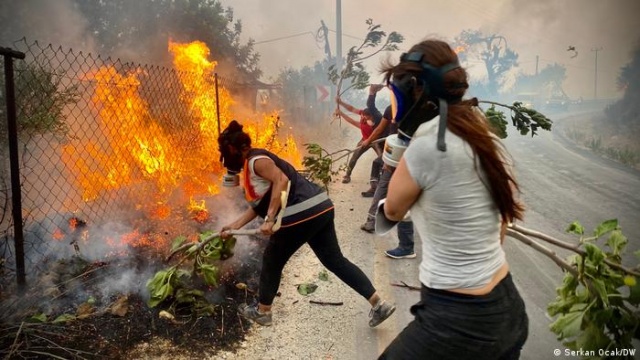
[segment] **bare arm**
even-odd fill
[[[281,192],[287,190],[287,185],[289,180],[282,170],[276,166],[273,160],[269,158],[258,158],[254,164],[255,173],[268,180],[272,183],[271,190],[271,197],[269,200],[269,206],[267,211],[267,215],[270,221],[265,223],[260,227],[261,233],[269,235],[273,233],[272,228],[276,219],[275,218],[281,206]]]
[[[349,116],[338,108],[338,110],[337,110],[341,117],[343,117],[347,122],[356,127],[359,129],[360,129],[360,123],[354,119]]]
[[[253,209],[253,208],[249,207],[241,216],[230,224],[222,227],[221,231],[221,235],[226,238],[228,235],[224,233],[228,230],[236,230],[241,228],[254,219],[257,215]]]
[[[360,112],[360,109],[357,108],[343,101],[340,97],[336,97],[336,99],[338,106],[342,106],[352,113],[356,113],[356,114]]]
[[[398,166],[392,176],[390,182],[384,209],[385,216],[389,219],[395,221],[401,221],[411,207],[417,200],[421,194],[422,190],[410,174],[404,158],[401,158]]]
[[[383,117],[380,122],[374,129],[372,133],[368,138],[363,141],[362,146],[366,147],[366,146],[370,145],[373,141],[377,140],[384,131],[390,122],[389,120]]]

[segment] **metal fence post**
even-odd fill
[[[13,59],[25,59],[25,53],[20,52],[7,48],[0,47],[0,55],[4,56],[4,65],[6,96],[6,103],[8,127],[10,166],[12,197],[12,213],[14,225],[14,235],[16,264],[17,284],[19,290],[23,290],[26,284],[24,250],[24,240],[21,198],[21,190],[19,164],[18,147],[16,106],[15,101],[15,89],[13,67]]]
[[[217,120],[218,132],[218,136],[220,136],[221,132],[220,114],[219,97],[219,91],[218,74],[216,73],[214,74],[215,82],[215,96],[216,106]]]

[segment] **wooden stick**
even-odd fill
[[[404,281],[401,281],[400,284],[396,283],[391,283],[392,286],[402,287],[407,288],[411,290],[421,291],[420,290],[422,289],[419,287],[406,284]]]
[[[343,305],[343,302],[330,302],[314,300],[309,300],[309,302],[313,304],[324,305],[341,306]]]
[[[525,235],[531,236],[552,244],[561,248],[575,252],[582,256],[586,256],[586,252],[578,247],[579,246],[573,244],[561,241],[550,236],[515,224],[511,224],[509,228],[522,234]],[[604,259],[604,262],[609,266],[627,273],[628,274],[640,277],[640,272],[628,268],[624,266],[617,264],[613,262],[608,259]]]

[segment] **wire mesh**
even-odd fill
[[[185,82],[198,81],[202,75],[159,66],[132,63],[23,39],[13,44],[12,49],[26,53],[25,60],[15,60],[16,112],[17,112],[22,203],[27,267],[33,269],[41,257],[32,255],[49,253],[57,244],[64,242],[64,250],[76,248],[84,236],[78,225],[101,223],[105,228],[126,218],[131,224],[143,209],[159,212],[178,195],[183,198],[206,188],[213,181],[205,175],[220,172],[216,142],[218,124],[212,124],[208,134],[203,132],[203,114],[193,111],[194,94],[184,87]],[[12,226],[5,102],[4,96],[0,96],[2,103],[0,107],[0,239],[2,248],[0,272],[10,269],[13,255],[11,246]],[[242,87],[230,79],[218,76],[219,87],[232,91]],[[203,79],[213,85],[216,74],[208,74]],[[211,111],[217,111],[219,104],[212,104]],[[1,76],[0,80],[3,91],[5,78]],[[214,94],[208,94],[209,101],[214,101]],[[0,66],[5,64],[0,56]]]

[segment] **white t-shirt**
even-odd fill
[[[436,289],[479,288],[489,283],[493,275],[506,261],[504,252],[500,243],[500,214],[492,199],[490,192],[480,179],[485,176],[478,159],[475,169],[473,152],[468,143],[448,130],[445,135],[447,152],[439,151],[436,146],[439,116],[421,125],[404,154],[404,158],[411,175],[422,190],[420,197],[410,209],[415,228],[422,240],[422,260],[420,264],[419,275],[420,280],[425,286]]]

